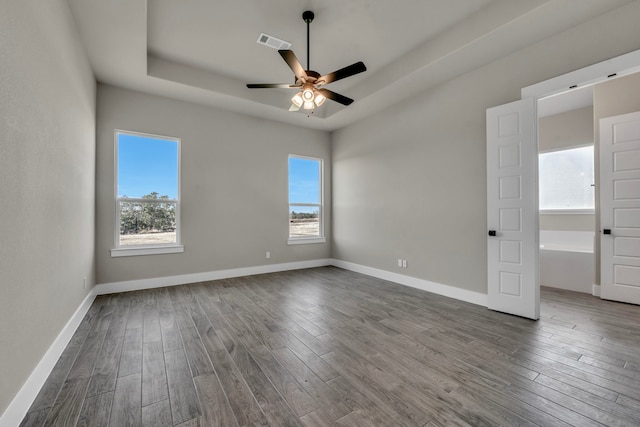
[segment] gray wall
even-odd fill
[[[593,125],[593,107],[587,107],[550,116],[540,118],[538,122],[538,144],[541,152],[588,144],[594,142]],[[595,231],[595,214],[557,214],[545,213],[540,215],[539,226],[541,230],[591,231]]]
[[[0,294],[0,415],[4,411],[87,294],[94,281],[95,109],[95,80],[83,51],[66,0],[1,1],[0,24],[0,149]],[[83,284],[84,276],[89,283],[86,290]]]
[[[521,88],[640,48],[640,28],[635,20],[640,12],[640,1],[626,6],[529,47],[416,96],[412,99],[334,133],[332,151],[334,164],[333,221],[334,231],[333,254],[335,258],[475,291],[486,293],[486,185],[485,108],[520,99]],[[408,259],[409,268],[400,270],[396,266],[396,258]]]
[[[538,147],[540,152],[555,150],[593,143],[593,107],[590,106],[578,109],[540,118],[538,122]]]
[[[331,174],[330,137],[326,132],[310,130],[206,107],[99,84],[98,95],[96,255],[97,283],[107,283],[281,263],[328,258],[331,250],[330,237],[326,243],[288,246],[288,154],[294,154],[325,158],[326,234],[331,237],[331,219],[330,178]],[[115,227],[114,180],[114,128],[181,138],[181,216],[183,253],[115,258],[111,258],[110,251],[114,246]],[[265,251],[271,251],[271,259],[265,259]]]

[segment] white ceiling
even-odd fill
[[[97,80],[105,83],[317,129],[336,130],[428,88],[460,75],[626,3],[631,0],[581,0],[576,8],[577,0],[420,0],[374,1],[368,0],[68,0]],[[305,9],[314,11],[315,19],[311,26],[311,69],[324,74],[362,60],[369,69],[364,73],[331,84],[328,88],[357,100],[347,108],[328,100],[311,118],[302,112],[289,112],[290,99],[294,92],[288,89],[247,89],[245,83],[293,83],[293,75],[276,50],[257,44],[256,40],[262,32],[290,42],[301,63],[306,66],[306,25],[300,16]]]

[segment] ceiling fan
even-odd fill
[[[295,77],[295,84],[246,84],[249,89],[262,88],[296,88],[301,90],[293,96],[290,111],[297,111],[301,108],[308,110],[313,110],[315,106],[319,106],[323,104],[327,98],[346,106],[351,104],[354,100],[322,87],[327,84],[349,77],[367,70],[363,62],[358,62],[333,72],[325,75],[321,75],[317,72],[310,69],[310,63],[309,34],[310,24],[314,18],[314,13],[311,11],[305,11],[302,15],[303,20],[307,25],[307,70],[304,69],[292,50],[278,50],[279,53],[293,72]]]

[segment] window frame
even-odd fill
[[[181,138],[119,129],[114,129],[114,206],[115,210],[114,235],[114,247],[111,251],[111,257],[119,257],[162,254],[176,253],[180,253],[184,252],[184,247],[181,242],[181,223],[180,219],[181,191]],[[118,173],[119,169],[118,140],[121,134],[150,138],[174,142],[177,142],[177,193],[175,199],[153,199],[122,197],[118,197]],[[136,203],[175,203],[176,241],[172,243],[164,243],[133,245],[120,245],[120,204],[123,202]]]
[[[324,243],[326,242],[324,222],[324,158],[293,154],[289,154],[287,158],[287,204],[288,208],[287,217],[288,222],[287,229],[288,238],[286,243],[290,245]],[[291,176],[289,164],[291,158],[318,161],[319,200],[319,203],[302,203],[290,201],[290,193]],[[296,206],[305,207],[317,207],[319,218],[319,235],[310,237],[299,237],[291,236],[291,208]]]
[[[595,214],[595,181],[592,185],[594,188],[594,208],[587,208],[545,209],[539,208],[539,214],[543,215],[550,214],[554,215],[559,214],[559,215],[570,214]],[[545,150],[538,153],[538,165],[539,161],[540,155],[557,152],[566,151],[588,147],[593,147],[593,154],[594,182],[595,180],[595,164],[596,158],[595,147],[595,143],[590,142],[588,143],[573,145]],[[540,171],[538,171],[538,179],[540,182]],[[539,183],[537,187],[541,187]]]

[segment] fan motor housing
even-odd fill
[[[296,77],[295,84],[300,84],[303,80],[310,83],[315,84],[315,83],[321,76],[318,72],[311,70],[304,70],[307,75],[307,79],[297,79]]]
[[[307,23],[311,23],[313,20],[315,15],[314,14],[312,11],[304,11],[302,15],[303,20]]]

